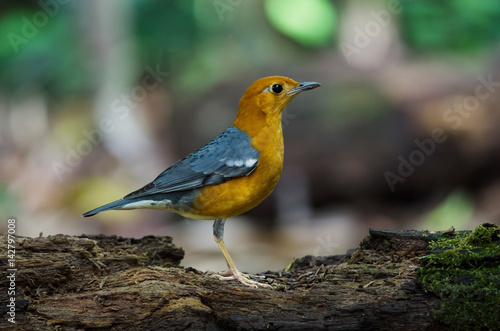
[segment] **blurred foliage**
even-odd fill
[[[34,12],[25,9],[12,11],[0,16],[0,35],[4,36],[0,40],[0,82],[2,86],[12,92],[27,93],[36,89],[42,89],[49,93],[56,93],[60,95],[86,90],[87,74],[82,62],[82,53],[77,39],[72,37],[75,32],[71,17],[64,15],[58,15],[52,18],[46,25],[39,27],[33,24],[32,19]]]
[[[218,83],[230,72],[270,58],[270,54],[279,54],[278,45],[285,52],[283,44],[275,44],[279,34],[274,35],[267,33],[266,19],[278,31],[288,37],[298,46],[312,47],[333,45],[343,9],[338,1],[318,0],[268,0],[256,3],[248,3],[244,1],[206,1],[202,0],[182,1],[126,0],[125,4],[130,7],[133,19],[130,40],[136,47],[138,58],[136,72],[148,65],[160,64],[170,72],[183,72],[183,85],[198,89]],[[42,89],[54,96],[91,92],[95,89],[88,49],[91,45],[82,42],[81,27],[75,22],[76,4],[59,5],[58,12],[63,14],[52,15],[37,25],[35,17],[43,10],[35,0],[19,3],[9,2],[10,7],[0,15],[0,81],[2,88],[20,95],[34,89]],[[401,24],[401,34],[407,45],[417,50],[429,52],[433,51],[469,52],[490,45],[500,37],[500,2],[496,0],[446,0],[440,1],[425,0],[402,2],[403,10],[397,24]],[[244,55],[249,63],[238,59]]]
[[[5,186],[0,186],[0,205],[1,217],[3,218],[12,217],[13,215],[17,215],[18,209],[18,203],[17,199],[13,195]]]
[[[452,52],[470,52],[497,42],[500,35],[500,0],[443,0],[439,1],[431,0],[421,0],[417,1],[405,2],[400,22],[403,36],[408,45],[416,50],[427,52],[445,51]]]
[[[461,230],[468,222],[472,216],[474,208],[474,203],[468,195],[461,191],[457,191],[452,193],[438,206],[427,214],[427,215],[424,219],[424,228],[431,230],[441,229],[446,227],[452,225]]]
[[[135,35],[142,51],[143,56],[152,58],[146,58],[146,62],[150,62],[154,63],[171,59],[176,60],[188,56],[197,45],[206,38],[209,31],[198,25],[196,19],[192,1],[146,1],[144,2],[137,2],[134,7],[135,25]]]
[[[267,0],[265,4],[266,13],[271,23],[280,31],[302,45],[307,46],[326,46],[331,44],[337,28],[337,12],[332,2],[327,0]]]
[[[74,206],[74,214],[80,214],[82,210],[86,210],[94,206],[101,205],[103,201],[108,201],[112,197],[118,197],[123,196],[123,193],[130,189],[126,184],[121,181],[112,180],[105,177],[86,177],[85,179],[79,181],[73,185],[70,191],[66,196],[66,203],[69,205]],[[107,222],[123,222],[124,219],[133,217],[135,211],[130,215],[126,215],[126,217],[122,214],[104,213],[99,217]]]
[[[319,108],[323,111],[322,114],[323,121],[318,125],[325,125],[325,129],[331,129],[335,127],[348,127],[354,123],[375,122],[381,118],[385,118],[391,110],[389,100],[377,88],[372,85],[361,82],[349,82],[341,85],[335,86],[328,92],[328,97],[323,100],[324,104]],[[335,100],[335,106],[332,110],[328,104],[331,99]]]

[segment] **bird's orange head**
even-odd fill
[[[245,130],[250,126],[275,125],[275,123],[281,123],[281,117],[284,110],[288,103],[297,95],[301,92],[318,87],[321,84],[314,82],[305,82],[299,83],[287,77],[279,76],[271,76],[259,79],[249,86],[240,100],[238,114],[235,122],[233,125]]]

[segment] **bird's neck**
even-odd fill
[[[265,151],[271,153],[268,157],[281,159],[282,162],[284,151],[283,136],[281,120],[282,111],[278,111],[269,113],[251,111],[247,113],[240,111],[233,125],[234,126],[246,132],[251,138],[252,145],[259,151]]]
[[[283,109],[274,109],[270,111],[260,110],[255,109],[249,110],[245,109],[240,106],[237,117],[233,125],[234,126],[246,132],[251,137],[256,137],[263,134],[270,135],[278,135],[282,137],[282,129],[281,120]]]

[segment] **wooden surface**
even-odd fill
[[[17,238],[16,263],[16,324],[8,323],[5,305],[1,306],[3,318],[0,322],[1,329],[19,328],[27,330],[54,329],[73,330],[102,328],[114,330],[155,329],[179,330],[190,329],[226,330],[234,329],[283,330],[357,330],[402,329],[409,330],[442,329],[430,316],[429,312],[437,303],[437,299],[424,293],[419,286],[415,272],[418,265],[418,257],[424,255],[429,237],[410,231],[402,232],[371,230],[371,235],[364,239],[359,248],[341,256],[319,257],[308,256],[295,261],[289,272],[269,272],[260,275],[274,286],[273,290],[248,288],[234,281],[223,282],[194,269],[179,267],[184,252],[173,245],[170,237],[145,237],[141,239],[129,239],[113,236],[89,236],[73,237],[60,235],[35,238]],[[0,294],[0,302],[7,302],[7,293],[3,289]],[[2,256],[0,267],[5,271],[8,261]],[[2,276],[1,287],[6,288],[8,280]],[[5,236],[0,236],[0,245],[6,247]]]

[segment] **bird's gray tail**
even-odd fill
[[[122,199],[115,201],[99,207],[87,212],[82,215],[83,217],[87,217],[92,216],[98,213],[109,210],[118,209],[123,206],[131,202],[129,201],[125,201]]]

